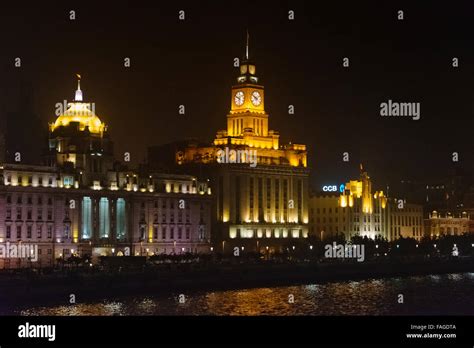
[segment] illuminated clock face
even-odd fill
[[[262,99],[260,93],[258,91],[254,91],[252,94],[251,99],[253,105],[255,106],[259,106],[261,103]]]
[[[238,91],[235,95],[235,96],[234,100],[236,105],[241,106],[244,102],[244,93],[242,91]]]

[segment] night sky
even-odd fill
[[[72,100],[76,86],[75,74],[80,72],[86,100],[95,102],[97,115],[108,124],[118,159],[127,150],[136,164],[146,158],[146,147],[189,138],[212,141],[217,130],[226,128],[226,115],[230,108],[230,90],[237,74],[232,58],[244,55],[246,30],[250,31],[250,55],[257,65],[257,74],[265,86],[265,107],[270,116],[270,129],[279,130],[283,141],[307,144],[314,186],[342,182],[357,175],[360,161],[368,170],[378,186],[397,180],[435,181],[445,177],[452,171],[451,152],[459,151],[461,166],[473,168],[474,80],[473,4],[460,2],[431,5],[397,1],[382,5],[381,1],[337,3],[331,6],[297,1],[232,1],[106,2],[100,4],[75,1],[71,2],[28,3],[28,7],[2,7],[0,11],[0,112],[25,108],[21,94],[32,94],[32,112],[39,117],[44,127],[55,119],[54,104],[65,99]],[[379,115],[380,103],[389,100],[421,103],[421,119],[415,122],[409,118],[384,118]],[[342,68],[342,57],[350,57],[350,68]],[[178,21],[179,9],[186,10],[186,21]],[[342,162],[342,154],[345,150],[350,153],[350,163]],[[14,57],[22,57],[21,69],[14,67]],[[25,136],[18,139],[18,143],[30,141],[25,123]],[[288,21],[288,10],[295,10],[295,21]],[[452,57],[459,57],[459,68],[452,68]],[[178,115],[179,104],[185,104],[186,115]],[[295,115],[288,115],[288,104],[295,105]],[[76,21],[69,20],[70,9],[76,10]],[[404,10],[405,19],[399,22],[396,12]],[[131,68],[125,68],[122,61],[130,56]]]

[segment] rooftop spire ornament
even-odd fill
[[[75,93],[75,101],[83,102],[83,96],[82,92],[80,88],[80,84],[81,76],[82,75],[76,74],[76,76],[78,79],[78,87]]]

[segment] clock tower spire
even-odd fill
[[[246,51],[246,59],[248,62],[249,58],[249,33],[247,28],[247,36]]]
[[[236,80],[240,84],[247,84],[249,83],[254,84],[258,84],[258,78],[256,75],[256,67],[249,57],[249,33],[247,29],[246,44],[245,55],[240,64],[240,73]]]
[[[250,58],[249,53],[250,37],[247,29],[245,55],[240,63],[237,79],[237,84],[232,86],[231,99],[231,109],[227,117],[227,133],[229,136],[264,137],[268,137],[268,114],[266,114],[264,107],[264,86],[259,83],[259,79],[256,75],[256,67],[254,63]]]

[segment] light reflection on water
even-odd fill
[[[96,315],[100,316],[121,315],[281,315],[426,315],[449,315],[474,314],[474,273],[416,276],[403,278],[375,279],[317,284],[238,290],[187,293],[184,305],[178,301],[178,293],[167,296],[126,298],[110,301],[85,303],[73,305],[40,307],[16,311],[15,313],[26,315]],[[398,304],[398,294],[404,294],[404,304]],[[294,303],[289,303],[289,295],[294,295]]]

